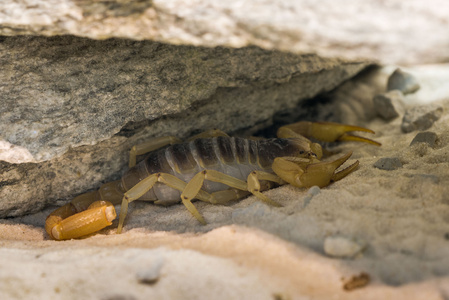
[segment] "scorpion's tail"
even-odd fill
[[[77,238],[100,230],[112,224],[112,222],[116,217],[116,212],[113,204],[119,204],[123,196],[123,192],[121,188],[120,181],[114,181],[104,185],[97,191],[87,193],[77,196],[69,203],[55,210],[47,217],[45,225],[46,232],[54,239],[59,240]],[[101,199],[107,199],[108,201]]]

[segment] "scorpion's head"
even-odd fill
[[[291,139],[295,145],[296,149],[298,149],[298,153],[297,157],[300,157],[310,159],[318,159],[318,160],[322,158],[323,154],[322,148],[320,144],[311,142],[311,141],[305,138],[295,138]]]
[[[322,148],[320,144],[316,143],[314,143],[310,142],[310,155],[313,156],[318,159],[321,159],[323,155]]]

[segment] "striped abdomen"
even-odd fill
[[[213,169],[242,180],[246,180],[248,175],[255,170],[263,170],[271,172],[271,166],[274,158],[285,156],[297,156],[302,150],[294,140],[288,139],[277,139],[253,140],[240,138],[216,137],[217,138],[198,139],[184,144],[176,144],[154,152],[125,174],[122,181],[126,191],[151,174],[160,172],[172,174],[186,182],[190,181],[193,176],[204,169]],[[180,192],[157,182],[154,188],[143,196],[141,200],[179,200]],[[210,182],[204,182],[203,189],[209,192],[227,189],[228,187],[220,183]]]

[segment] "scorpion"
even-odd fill
[[[203,132],[184,142],[173,136],[154,138],[145,143],[133,146],[130,152],[129,170],[123,175],[122,179],[104,184],[98,190],[79,195],[70,202],[52,212],[46,219],[45,230],[51,238],[58,240],[77,238],[92,234],[110,225],[117,216],[114,205],[121,204],[117,233],[121,233],[130,202],[137,200],[151,201],[156,204],[167,205],[182,202],[189,212],[202,224],[207,223],[191,201],[195,199],[214,204],[225,204],[252,194],[262,201],[273,206],[281,206],[278,202],[273,201],[261,192],[275,185],[291,184],[296,187],[303,188],[314,186],[324,187],[343,178],[355,170],[360,163],[357,161],[340,171],[335,171],[351,157],[352,151],[331,162],[321,162],[323,151],[321,145],[310,141],[310,137],[324,142],[347,141],[358,141],[380,146],[378,142],[349,133],[353,131],[375,133],[367,128],[328,122],[310,122],[302,121],[280,127],[277,132],[277,138],[265,139],[230,137],[225,133],[217,129]],[[136,156],[149,153],[145,159],[136,164]]]

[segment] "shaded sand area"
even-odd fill
[[[409,97],[409,107],[435,100],[432,104],[442,108],[442,116],[427,130],[436,134],[435,143],[410,143],[420,131],[401,132],[402,116],[388,122],[378,118],[360,125],[373,129],[376,133],[373,138],[382,143],[382,147],[353,143],[340,144],[331,150],[339,152],[329,160],[353,150],[349,163],[360,160],[360,167],[347,177],[325,188],[300,189],[284,186],[266,192],[267,196],[283,205],[279,208],[268,206],[250,197],[226,206],[217,206],[195,202],[209,224],[203,227],[180,205],[162,207],[140,202],[132,202],[123,235],[115,234],[116,221],[112,227],[85,239],[58,242],[50,240],[43,229],[45,218],[54,208],[32,215],[0,221],[0,292],[8,299],[72,299],[76,298],[105,299],[379,299],[449,299],[449,177],[449,94],[444,88],[444,83],[436,84],[435,79],[426,81],[434,73],[424,67],[415,69],[422,89]],[[389,170],[373,167],[382,158],[394,159],[399,164]]]

